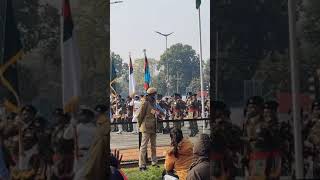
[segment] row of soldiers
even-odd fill
[[[181,95],[177,93],[170,97],[164,97],[160,94],[157,95],[157,103],[165,112],[163,116],[159,117],[159,119],[166,120],[196,119],[201,117],[201,102],[198,98],[198,95],[191,92],[187,93],[186,100],[183,100]],[[115,132],[121,133],[122,129],[124,131],[131,132],[135,130],[134,126],[131,122],[133,118],[135,110],[139,109],[135,107],[136,104],[140,104],[141,100],[146,97],[143,95],[137,95],[133,98],[129,97],[125,100],[119,95],[111,100],[111,104],[112,116],[115,122],[122,123],[122,125],[115,125],[113,129],[114,133]],[[157,133],[168,133],[170,129],[169,123],[163,123],[159,121],[157,127]],[[197,122],[195,121],[190,121],[190,128],[191,132],[190,136],[195,136],[199,132]],[[205,100],[205,117],[209,117],[210,101],[209,96]],[[176,122],[175,126],[179,127],[184,126],[184,122]],[[208,122],[206,122],[206,127],[208,126]]]
[[[292,167],[293,161],[293,134],[292,119],[286,120],[280,120],[278,116],[278,103],[275,101],[266,101],[258,95],[248,99],[244,112],[245,118],[241,126],[237,125],[230,120],[230,111],[225,103],[218,101],[214,101],[211,114],[213,118],[210,122],[212,142],[212,152],[210,156],[212,164],[212,171],[217,179],[225,179],[223,178],[233,179],[237,176],[246,176],[252,179],[278,179],[282,176],[293,176],[294,169]],[[311,111],[309,117],[301,122],[303,129],[303,145],[305,159],[310,157],[314,160],[313,167],[305,167],[305,175],[308,169],[313,169],[313,178],[320,178],[319,160],[320,134],[320,101],[313,101]]]
[[[36,108],[31,105],[25,105],[18,114],[14,113],[10,113],[5,117],[1,117],[0,128],[0,179],[25,180],[40,180],[51,179],[55,180],[90,179],[95,179],[95,174],[105,177],[108,170],[105,166],[108,161],[104,158],[109,157],[108,149],[110,150],[110,138],[108,133],[110,133],[110,122],[109,118],[106,114],[107,110],[107,106],[103,105],[99,105],[93,110],[86,108],[81,108],[77,113],[64,113],[62,109],[57,108],[52,115],[51,125],[45,118],[38,116]],[[89,153],[89,147],[93,153]],[[100,157],[104,154],[106,157]]]

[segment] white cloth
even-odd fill
[[[164,180],[178,180],[178,178],[168,175],[165,175],[164,178]]]
[[[132,122],[138,122],[137,117],[139,110],[141,106],[141,102],[136,100],[134,100],[133,105],[133,117]]]

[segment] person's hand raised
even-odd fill
[[[118,163],[118,169],[122,168],[120,167],[123,155],[121,154],[120,156],[120,151],[116,149],[115,149],[113,154],[112,155],[117,159]]]

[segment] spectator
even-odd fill
[[[210,179],[210,164],[209,157],[210,143],[210,139],[209,135],[205,134],[201,134],[198,140],[194,145],[193,153],[195,158],[196,158],[192,165],[191,166],[190,170],[188,173],[186,180],[203,180]]]
[[[174,176],[174,172],[172,171],[175,171],[180,180],[185,180],[189,169],[194,159],[193,156],[193,146],[192,142],[188,139],[187,138],[183,138],[183,135],[181,130],[177,128],[173,128],[170,133],[171,143],[171,149],[167,153],[165,160],[165,169],[166,173],[165,178],[166,180],[166,177]]]
[[[119,152],[120,151],[116,150],[115,149],[114,154],[111,154],[110,169],[111,175],[110,180],[128,180],[128,179],[125,175],[123,171],[121,169],[120,165],[122,158],[122,154],[120,157]]]

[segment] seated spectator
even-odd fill
[[[165,160],[165,170],[166,176],[165,174],[164,179],[172,179],[173,174],[177,175],[181,180],[185,180],[189,169],[194,159],[193,156],[193,146],[192,142],[188,139],[187,138],[183,138],[183,135],[181,130],[177,128],[173,128],[170,132],[171,144],[171,149],[167,152]]]
[[[195,158],[196,158],[192,165],[191,166],[190,170],[188,173],[186,180],[205,180],[210,179],[210,162],[209,158],[210,146],[210,139],[209,135],[205,134],[201,134],[198,140],[194,145],[193,153]]]

